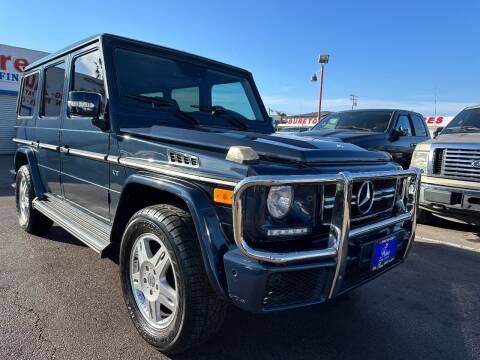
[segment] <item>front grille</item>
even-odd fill
[[[441,168],[441,174],[442,176],[472,181],[480,181],[480,168],[477,168],[472,165],[473,162],[480,160],[480,149],[463,149],[447,148],[445,152]]]
[[[330,274],[329,268],[315,268],[296,271],[280,272],[272,274],[268,277],[262,306],[266,309],[271,309],[281,307],[322,301],[326,299],[325,286],[328,282],[328,278]]]
[[[378,219],[392,214],[395,202],[395,197],[397,190],[397,179],[382,179],[372,181],[374,189],[374,199],[372,207],[368,212],[364,213],[359,209],[357,199],[358,193],[364,181],[358,181],[353,183],[351,210],[351,226],[354,227],[356,222],[358,224],[366,220],[378,220]],[[336,185],[328,185],[324,186],[323,199],[323,204],[321,218],[322,225],[328,225],[331,221],[332,211],[334,206]]]
[[[441,173],[442,168],[443,164],[443,161],[445,149],[436,149],[434,150],[433,163],[432,170],[434,175],[442,174]]]

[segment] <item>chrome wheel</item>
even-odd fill
[[[28,187],[27,180],[25,176],[22,176],[20,182],[18,192],[19,219],[20,223],[20,224],[24,225],[23,224],[27,223],[28,219],[30,205],[29,198],[29,192]]]
[[[130,257],[130,275],[131,285],[135,301],[143,316],[152,327],[159,328],[164,328],[168,326],[175,317],[178,306],[178,293],[176,283],[176,278],[171,259],[166,247],[157,235],[150,233],[140,235],[136,240],[133,245]]]

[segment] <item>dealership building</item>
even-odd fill
[[[9,154],[13,153],[16,146],[11,140],[14,136],[15,130],[17,97],[24,67],[36,60],[47,55],[48,53],[0,44],[0,154]]]

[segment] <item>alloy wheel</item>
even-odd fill
[[[162,329],[168,326],[175,317],[178,307],[178,294],[176,282],[176,278],[171,258],[166,247],[160,238],[156,234],[148,233],[140,236],[135,240],[130,257],[130,275],[131,285],[135,301],[143,316],[148,323],[155,328]]]

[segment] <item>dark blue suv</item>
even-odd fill
[[[370,152],[351,144],[302,138],[272,137],[273,129],[250,72],[235,67],[175,50],[111,35],[100,35],[84,40],[34,63],[26,69],[19,97],[15,160],[17,210],[20,226],[30,233],[47,232],[54,222],[103,255],[118,256],[124,297],[131,318],[139,332],[148,342],[167,353],[180,352],[208,338],[221,326],[228,301],[251,312],[272,312],[326,301],[342,294],[400,264],[407,256],[414,236],[417,199],[420,174],[416,169],[404,170],[384,152]]]

